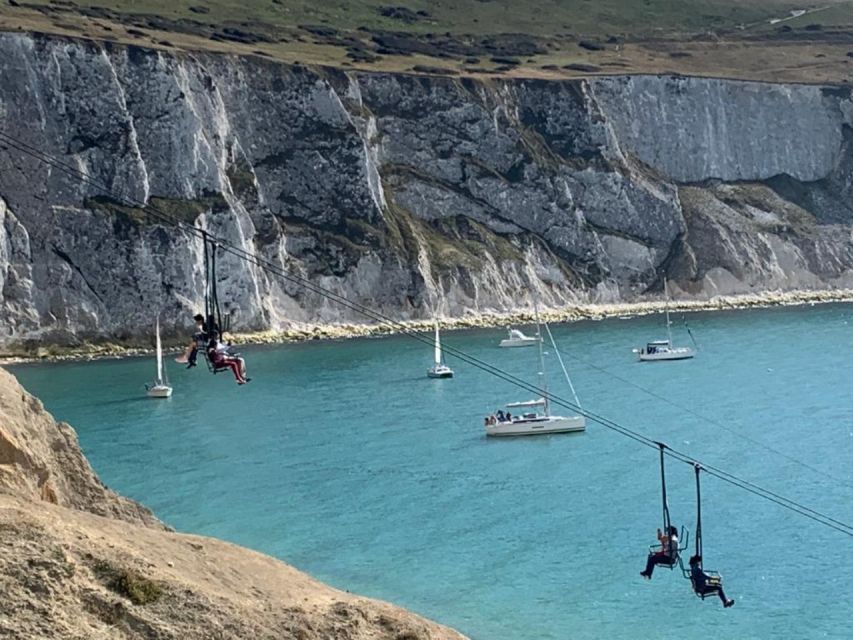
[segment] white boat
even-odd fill
[[[486,435],[491,437],[510,436],[519,436],[581,432],[585,430],[586,421],[584,416],[555,416],[550,413],[541,331],[537,310],[537,334],[535,338],[539,345],[539,375],[544,396],[536,399],[506,404],[507,413],[499,412],[495,415],[486,418]],[[552,335],[551,343],[562,366],[562,362]],[[573,394],[574,390],[564,366],[562,367]],[[513,416],[512,409],[519,411]],[[575,403],[579,403],[575,394]]]
[[[585,431],[585,418],[581,416],[566,417],[549,415],[547,399],[541,398],[534,400],[506,404],[507,409],[521,408],[523,412],[518,415],[512,415],[510,410],[505,415],[512,416],[508,419],[498,420],[486,426],[486,435],[491,437],[506,436],[515,436],[580,432]],[[524,409],[534,409],[531,411],[524,411]],[[542,411],[538,411],[541,406]]]
[[[689,347],[673,347],[671,329],[671,324],[668,305],[669,301],[667,282],[664,278],[665,302],[665,316],[667,332],[667,339],[648,342],[645,347],[633,350],[638,354],[639,361],[650,361],[681,360],[695,357],[695,350]]]
[[[427,370],[427,376],[430,378],[452,378],[454,374],[453,370],[443,362],[438,323],[436,321],[435,328],[434,357],[434,366]]]
[[[507,327],[508,334],[508,338],[502,340],[499,344],[500,347],[508,348],[517,347],[526,347],[541,343],[541,340],[539,336],[527,336],[519,330]]]
[[[156,323],[156,347],[157,369],[157,377],[150,385],[146,385],[147,393],[148,397],[161,398],[167,398],[171,396],[173,390],[169,383],[164,367],[162,349],[159,327],[159,317]]]
[[[635,350],[640,361],[679,360],[692,358],[696,355],[694,349],[687,347],[672,347],[671,339],[648,342],[645,347]]]

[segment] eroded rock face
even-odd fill
[[[150,527],[164,528],[148,509],[111,491],[101,483],[80,450],[76,434],[69,425],[54,420],[37,398],[26,392],[8,372],[0,368],[0,465],[0,492],[7,492],[36,502],[41,501]]]
[[[529,308],[534,290],[544,305],[632,300],[658,293],[664,271],[685,294],[697,297],[764,290],[847,286],[852,263],[853,107],[849,89],[674,77],[619,77],[564,82],[449,79],[305,69],[260,60],[173,54],[4,33],[0,38],[0,128],[27,144],[85,172],[90,180],[74,179],[9,146],[0,156],[0,266],[2,345],[38,340],[66,343],[92,338],[128,341],[148,333],[154,310],[162,312],[168,332],[181,332],[202,301],[201,243],[174,220],[205,229],[291,273],[399,320]],[[236,329],[282,329],[293,323],[365,321],[361,314],[227,254],[221,254],[218,290]],[[785,224],[794,207],[798,223]]]
[[[464,640],[464,636],[394,606],[335,590],[275,559],[222,541],[171,532],[146,508],[107,489],[97,478],[78,446],[76,435],[69,425],[55,422],[38,399],[27,393],[10,374],[0,368],[0,548],[0,613],[3,635],[14,638],[220,638],[229,640],[295,638],[306,640],[337,638],[356,640]]]

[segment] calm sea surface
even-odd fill
[[[143,387],[155,367],[152,359],[13,367],[14,373],[55,415],[76,427],[86,455],[107,485],[144,503],[179,530],[219,537],[274,555],[337,587],[391,601],[456,628],[476,639],[791,638],[853,638],[853,539],[709,477],[703,483],[705,567],[721,571],[735,606],[725,611],[717,599],[698,600],[679,573],[659,569],[650,583],[638,576],[661,516],[657,453],[593,423],[584,434],[493,440],[484,438],[483,414],[530,395],[467,365],[448,359],[457,372],[454,380],[427,380],[432,350],[405,336],[246,349],[252,383],[238,388],[230,375],[168,367],[176,391],[170,400],[146,399]],[[630,348],[664,333],[661,317],[559,325],[552,328],[584,405],[635,430],[851,524],[853,516],[853,305],[689,315],[701,352],[694,361],[637,364]],[[536,349],[497,349],[502,330],[445,332],[444,342],[534,381]],[[692,467],[672,461],[667,470],[673,520],[694,530],[695,502]],[[569,395],[553,355],[547,361],[554,393]],[[655,392],[688,413],[617,379],[615,375]],[[677,343],[690,343],[679,322],[673,323]]]

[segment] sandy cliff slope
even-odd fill
[[[209,638],[213,639],[288,638],[307,640],[315,638],[420,640],[464,637],[459,634],[387,603],[366,599],[328,587],[278,560],[219,540],[171,532],[144,507],[109,490],[97,478],[79,448],[73,428],[57,422],[7,372],[0,370],[0,593],[0,638]]]

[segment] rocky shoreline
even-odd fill
[[[389,323],[362,324],[346,323],[325,324],[297,323],[287,330],[232,334],[227,337],[235,344],[271,345],[314,340],[339,340],[366,337],[384,336],[432,330],[433,321],[404,321]],[[778,291],[728,296],[719,296],[704,300],[691,300],[669,301],[670,311],[679,313],[709,311],[735,310],[848,302],[853,302],[853,288],[815,291]],[[132,357],[151,354],[154,349],[105,341],[101,343],[87,343],[72,346],[50,345],[39,347],[36,351],[12,348],[5,353],[0,353],[0,365],[39,362],[72,361]],[[539,314],[542,320],[551,323],[599,320],[616,317],[636,317],[664,312],[666,304],[664,300],[647,300],[639,302],[568,305],[559,309],[545,309]],[[536,321],[532,309],[509,313],[488,313],[455,318],[439,318],[442,329],[451,331],[478,328],[489,328],[532,323]],[[174,351],[183,345],[173,342],[166,346]]]

